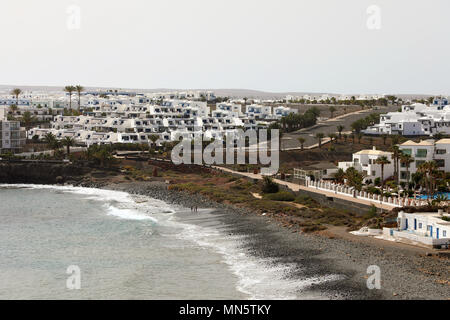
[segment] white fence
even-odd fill
[[[389,205],[394,207],[415,206],[420,206],[427,205],[427,200],[416,200],[404,197],[388,197],[376,194],[373,194],[366,191],[359,191],[352,187],[349,187],[345,185],[339,184],[334,183],[321,180],[317,181],[310,181],[309,178],[306,182],[306,186],[313,189],[331,192],[342,195],[352,197],[358,199],[365,200],[373,202],[378,202],[381,204]]]

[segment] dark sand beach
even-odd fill
[[[247,210],[213,202],[203,197],[169,190],[163,182],[136,182],[132,183],[111,184],[103,188],[130,192],[128,193],[145,195],[187,208],[194,206],[199,208],[198,212],[185,212],[176,217],[186,223],[219,229],[230,236],[246,236],[246,249],[254,256],[296,266],[288,277],[308,278],[323,275],[339,275],[338,279],[310,284],[309,288],[310,292],[328,292],[325,298],[348,299],[450,299],[449,281],[450,263],[449,258],[427,257],[426,251],[412,247],[394,245],[385,241],[357,241],[341,237],[329,236],[326,232],[321,234],[307,234],[285,228],[278,222],[267,216],[261,216]],[[367,268],[373,265],[379,266],[381,273],[381,289],[367,289],[367,279],[371,274],[367,274]]]

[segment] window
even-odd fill
[[[412,150],[410,149],[401,149],[401,151],[405,154],[412,155]]]
[[[418,157],[423,158],[427,156],[427,150],[425,149],[417,149],[417,151],[415,157]]]
[[[418,160],[420,161],[416,161],[416,168],[420,167],[419,166],[425,162],[426,161],[422,161]]]
[[[418,226],[419,229],[422,229],[422,223],[419,223]]]
[[[439,167],[445,167],[445,160],[443,159],[436,159],[435,162],[438,168]]]
[[[436,154],[446,154],[446,150],[444,149],[437,149],[436,152]]]
[[[446,230],[443,230],[443,237],[446,237],[447,233]]]

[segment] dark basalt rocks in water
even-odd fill
[[[90,168],[69,163],[58,163],[36,162],[2,162],[0,165],[0,183],[20,183],[43,184],[61,184],[70,181],[77,181],[84,175],[90,172]]]

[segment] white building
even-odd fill
[[[405,165],[400,164],[400,175],[399,177],[400,181],[407,181],[412,174],[415,173],[421,164],[427,161],[434,161],[438,169],[445,172],[450,172],[450,139],[442,139],[438,141],[430,140],[424,140],[420,142],[408,141],[400,145],[399,148],[402,152],[411,156],[413,161],[409,166],[408,171]],[[408,177],[407,170],[409,174]]]
[[[0,121],[6,120],[7,118],[7,111],[5,107],[0,106]]]
[[[365,175],[365,181],[371,180],[373,181],[377,178],[381,178],[381,164],[377,164],[376,162],[379,157],[385,156],[390,163],[384,165],[384,175],[383,180],[384,180],[390,177],[394,174],[394,163],[392,159],[392,153],[379,150],[377,150],[374,146],[372,150],[362,150],[358,152],[353,154],[353,160],[350,162],[339,162],[338,167],[345,171],[349,168],[352,167]]]
[[[242,107],[240,104],[230,103],[217,103],[216,106],[216,111],[222,111],[226,112],[230,115],[236,117],[241,117],[245,114],[242,113]]]
[[[411,174],[415,173],[421,164],[425,162],[434,160],[435,150],[435,144],[434,140],[424,140],[420,142],[415,142],[410,140],[398,146],[401,152],[410,155],[414,161],[410,164],[408,170],[406,171],[406,166],[400,163],[400,172],[399,181],[409,181]],[[408,177],[407,171],[409,175]]]
[[[273,109],[273,116],[277,119],[281,119],[281,118],[289,115],[290,114],[297,114],[298,112],[298,110],[287,107],[282,106],[278,106]]]
[[[385,237],[390,237],[398,239],[405,242],[427,246],[440,247],[444,246],[448,248],[450,244],[450,222],[442,219],[445,217],[450,220],[450,215],[440,210],[438,213],[434,212],[408,213],[401,211],[398,214],[398,218],[397,222],[398,226],[398,230],[387,228],[383,232]]]
[[[380,123],[370,127],[363,131],[365,134],[397,134],[407,136],[420,136],[424,135],[431,136],[437,133],[450,134],[450,106],[446,99],[439,99],[429,106],[423,104],[417,103],[410,105],[403,105],[401,112],[391,112],[380,115]]]
[[[26,132],[24,128],[20,127],[20,122],[16,121],[8,121],[0,119],[0,153],[9,152],[15,153],[21,150],[25,144],[26,140]]]
[[[158,143],[176,140],[178,136],[193,137],[200,134],[215,139],[221,139],[226,132],[232,132],[241,128],[245,130],[262,128],[267,126],[263,119],[271,119],[271,107],[258,105],[248,106],[249,115],[242,113],[241,104],[225,103],[218,103],[216,109],[212,113],[206,102],[198,101],[172,99],[146,103],[147,99],[138,100],[135,96],[130,101],[129,97],[114,96],[110,98],[91,97],[88,103],[89,109],[85,110],[81,116],[67,116],[59,115],[55,116],[49,129],[37,128],[30,129],[28,133],[32,137],[36,136],[41,139],[49,132],[58,137],[63,137],[67,134],[73,136],[77,143],[88,145],[95,143],[151,143],[149,137],[154,134],[159,136]]]
[[[252,104],[253,105],[248,105],[247,104],[245,113],[248,117],[256,119],[265,119],[272,116],[272,107],[270,106],[266,106],[262,105]]]

